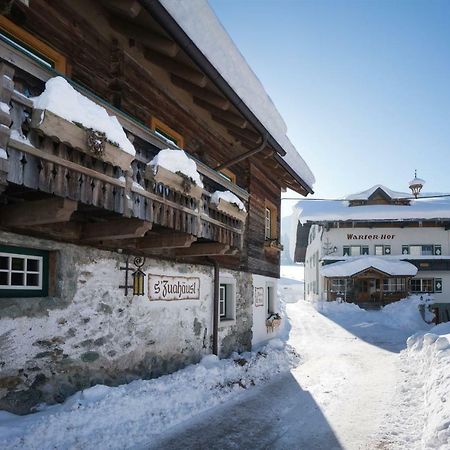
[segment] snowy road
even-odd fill
[[[170,435],[152,444],[150,449],[327,449],[382,449],[393,448],[386,440],[391,421],[402,420],[391,413],[399,405],[399,387],[403,381],[399,351],[404,347],[409,331],[402,332],[380,325],[375,321],[355,321],[355,316],[338,315],[331,319],[319,313],[308,303],[301,301],[286,306],[292,325],[289,342],[302,355],[303,363],[289,373],[278,377],[270,384],[251,390],[237,400],[209,411],[172,429]]]

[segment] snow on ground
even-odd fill
[[[443,323],[431,329],[429,333],[419,333],[408,338],[408,349],[406,353],[410,367],[416,368],[416,389],[421,389],[424,399],[424,427],[421,442],[422,448],[446,450],[450,449],[450,323]]]
[[[77,91],[62,77],[55,77],[48,80],[44,91],[41,95],[32,99],[34,102],[34,108],[44,110],[48,110],[61,117],[69,121],[82,124],[86,128],[91,129],[105,133],[107,139],[112,142],[117,144],[124,151],[134,156],[136,151],[133,146],[126,136],[124,130],[115,116],[109,116],[105,108],[95,103]]]
[[[285,344],[279,340],[273,340],[256,353],[234,354],[232,358],[220,360],[212,355],[204,357],[201,362],[169,375],[151,380],[139,380],[117,387],[98,385],[77,393],[66,400],[62,405],[42,406],[38,412],[25,416],[18,416],[5,412],[0,412],[0,448],[5,449],[93,449],[99,448],[122,449],[143,445],[168,428],[201,412],[211,408],[239,395],[252,386],[265,384],[275,375],[287,371],[298,363],[298,358],[294,351],[285,348]]]
[[[279,296],[283,299],[285,303],[289,303],[296,302],[300,299],[304,298],[304,264],[294,264],[296,265],[285,266],[281,266],[281,277],[279,283]]]
[[[285,335],[288,346],[275,339],[258,352],[242,354],[223,361],[208,355],[201,362],[173,374],[152,380],[140,380],[114,388],[99,385],[75,394],[62,405],[44,406],[37,413],[22,417],[0,411],[0,448],[57,449],[76,448],[214,449],[243,448],[381,450],[448,450],[450,446],[450,324],[443,324],[432,328],[423,321],[418,311],[420,298],[416,296],[392,304],[379,311],[366,311],[353,304],[333,302],[310,303],[303,301],[303,265],[283,266],[279,292],[289,300],[281,309],[287,312]]]
[[[147,164],[152,166],[156,174],[157,167],[160,166],[174,173],[180,172],[194,181],[197,186],[203,188],[203,184],[199,175],[195,161],[188,157],[183,150],[167,149],[163,149]]]

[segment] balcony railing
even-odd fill
[[[196,197],[159,181],[148,172],[147,165],[160,149],[170,147],[169,143],[158,136],[148,128],[79,87],[75,86],[81,93],[102,106],[111,114],[115,114],[136,150],[135,158],[129,155],[129,162],[120,149],[109,148],[108,155],[100,156],[90,152],[80,134],[83,130],[71,127],[54,117],[43,128],[43,113],[34,109],[28,95],[39,95],[44,89],[45,81],[55,75],[54,71],[0,42],[0,83],[1,101],[10,107],[9,113],[4,106],[0,112],[0,144],[7,149],[8,159],[0,159],[0,181],[2,170],[8,184],[16,187],[15,193],[22,192],[24,198],[32,192],[38,192],[79,202],[86,216],[88,211],[92,218],[102,220],[115,215],[127,218],[134,218],[150,222],[154,229],[167,229],[191,235],[200,240],[226,244],[231,248],[241,248],[246,217],[221,212],[209,201],[214,190],[229,190],[239,197],[244,203],[248,201],[249,193],[197,160],[197,168],[203,179],[204,188]]]

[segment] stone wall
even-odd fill
[[[157,275],[194,276],[200,278],[200,300],[149,301],[148,296],[124,296],[124,290],[118,287],[124,284],[124,271],[119,270],[124,264],[125,256],[92,248],[65,244],[8,233],[0,232],[0,244],[55,251],[55,278],[54,295],[43,298],[0,298],[0,408],[17,413],[28,413],[31,407],[42,402],[60,402],[76,391],[96,384],[119,385],[137,378],[150,378],[175,371],[188,364],[198,362],[203,355],[211,353],[212,337],[213,270],[210,266],[181,264],[157,259],[147,259],[143,271]],[[228,356],[231,352],[250,350],[252,337],[252,275],[224,270],[225,275],[236,280],[236,323],[220,332],[220,356]]]

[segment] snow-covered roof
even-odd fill
[[[409,186],[420,185],[422,185],[422,187],[425,183],[426,182],[422,179],[415,177],[414,179],[409,182]]]
[[[373,195],[376,190],[380,189],[386,193],[390,198],[395,199],[402,199],[411,197],[411,193],[397,192],[390,189],[380,184],[374,186],[367,190],[354,194],[352,194],[346,197],[346,200],[367,200]]]
[[[427,198],[412,199],[409,205],[370,205],[354,206],[350,207],[348,201],[319,200],[314,201],[300,200],[295,207],[298,212],[298,218],[301,223],[312,222],[351,221],[377,221],[384,220],[388,221],[419,220],[450,219],[450,195],[449,197]]]
[[[159,0],[162,5],[189,37],[192,41],[246,105],[264,126],[271,135],[286,152],[286,155],[282,157],[295,173],[312,188],[315,181],[314,175],[287,136],[287,126],[260,81],[250,67],[208,4],[207,0]]]
[[[408,262],[394,259],[388,259],[377,256],[362,256],[352,258],[342,261],[326,265],[320,268],[321,275],[327,277],[349,277],[371,268],[378,270],[391,276],[415,276],[418,270],[416,266]]]

